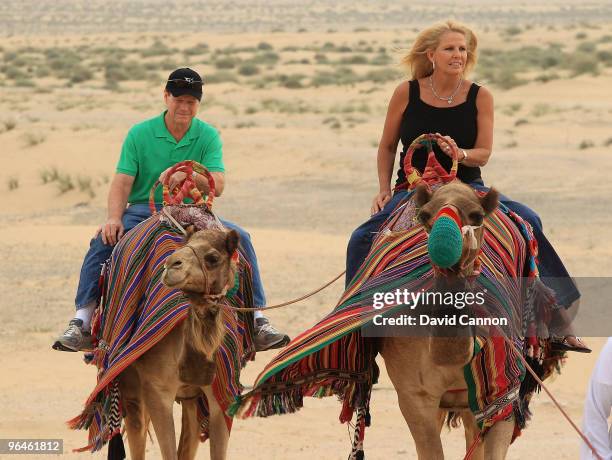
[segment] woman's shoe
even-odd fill
[[[551,346],[552,350],[557,351],[570,351],[582,353],[590,353],[593,351],[585,345],[580,338],[574,335],[566,335],[568,336],[556,337],[551,337]],[[572,344],[569,339],[573,339],[578,344]]]

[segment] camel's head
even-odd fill
[[[439,268],[448,269],[457,274],[461,273],[473,263],[480,249],[483,235],[483,221],[486,216],[495,210],[498,205],[498,192],[493,188],[483,196],[479,196],[471,187],[458,181],[453,181],[432,193],[426,185],[418,186],[415,192],[415,202],[419,209],[418,218],[425,228],[429,235],[428,251],[433,264]]]
[[[182,290],[188,293],[194,293],[212,295],[221,294],[233,282],[236,268],[233,256],[238,247],[239,239],[238,233],[234,230],[228,232],[217,230],[208,230],[194,231],[193,226],[188,228],[185,246],[177,250],[169,256],[164,265],[164,270],[161,281],[168,287]]]

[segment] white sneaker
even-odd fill
[[[52,346],[53,349],[61,351],[77,352],[78,351],[91,351],[93,348],[93,339],[90,332],[83,330],[83,320],[75,318],[70,321],[67,329],[57,339]]]
[[[283,347],[288,344],[290,340],[289,336],[277,330],[269,323],[268,319],[264,317],[260,317],[255,319],[255,345],[256,351],[263,351]]]

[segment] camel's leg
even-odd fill
[[[439,400],[425,394],[412,394],[400,393],[398,390],[398,400],[401,412],[407,423],[415,443],[419,460],[442,460],[444,457],[440,435]]]
[[[197,399],[189,399],[181,402],[182,412],[182,423],[178,451],[178,456],[179,460],[193,460],[195,457],[199,443],[199,427],[197,419]]]
[[[125,423],[130,455],[133,460],[144,460],[146,443],[147,430],[149,419],[146,413],[146,408],[142,397],[139,377],[137,372],[133,367],[128,367],[121,375],[119,382],[119,388],[123,405],[125,412]]]
[[[161,452],[163,460],[177,460],[177,455],[176,441],[173,415],[173,404],[177,389],[174,386],[166,385],[157,379],[144,382],[143,389],[143,394],[146,406],[151,419]]]
[[[508,449],[510,445],[515,426],[514,417],[511,417],[510,420],[497,421],[489,430],[484,437],[484,458],[487,460],[504,460],[506,457]]]
[[[402,342],[391,340],[385,340],[382,349],[382,354],[389,377],[397,392],[400,409],[407,423],[415,443],[419,460],[440,460],[444,458],[440,435],[441,425],[441,418],[439,412],[439,408],[441,396],[435,397],[427,393],[423,387],[412,383],[416,381],[423,380],[421,376],[416,380],[409,370],[411,366],[406,366],[406,360],[400,359],[402,351],[406,349]],[[413,353],[412,357],[416,365],[420,364]]]
[[[202,388],[206,395],[210,414],[209,427],[210,456],[211,460],[225,460],[226,457],[230,434],[227,427],[224,414],[213,393],[211,386],[207,386]]]
[[[480,434],[480,430],[476,422],[476,420],[473,414],[470,410],[465,410],[460,412],[464,427],[466,444],[466,453],[471,448],[476,439]],[[482,439],[480,439],[476,448],[472,455],[471,459],[476,460],[484,460],[485,456],[484,443]]]

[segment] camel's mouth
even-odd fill
[[[441,207],[434,218],[432,226],[428,234],[428,250],[431,262],[435,268],[449,276],[465,274],[465,269],[474,263],[480,248],[482,237],[482,218],[475,226],[473,222],[467,222],[462,219],[457,207],[450,203]]]
[[[432,226],[428,236],[428,251],[432,264],[441,269],[450,269],[460,263],[464,251],[463,238],[461,230],[462,222],[459,214],[457,210],[454,206],[447,204],[440,209],[434,218]]]
[[[162,283],[167,287],[172,288],[181,288],[184,284],[186,278],[186,274],[182,270],[178,270],[174,268],[170,268],[165,266],[162,274],[161,279]]]
[[[168,257],[164,264],[164,268],[161,279],[162,283],[166,286],[170,288],[182,289],[193,283],[192,281],[193,275],[190,262],[183,257],[180,249]]]
[[[462,278],[466,275],[465,270],[469,268],[473,264],[480,249],[480,246],[474,249],[469,248],[469,241],[463,239],[462,251],[459,261],[449,267],[443,268],[436,265],[436,269],[445,274],[449,278]],[[470,276],[470,273],[466,274]]]

